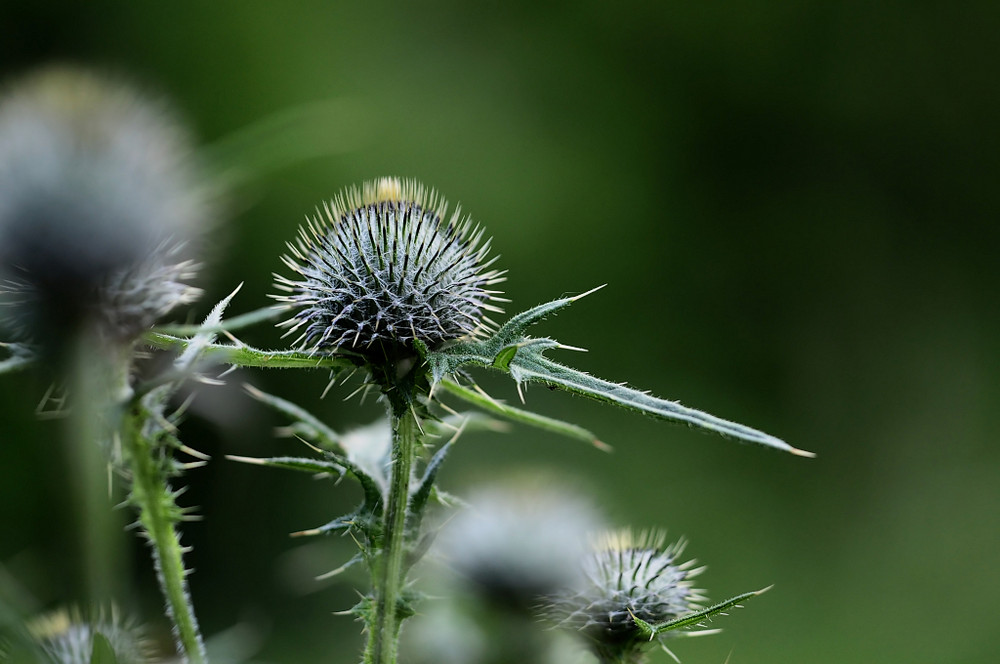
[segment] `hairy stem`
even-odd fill
[[[405,533],[411,472],[417,448],[418,427],[415,414],[406,411],[403,415],[393,414],[393,459],[391,483],[384,514],[382,546],[376,576],[374,617],[369,625],[369,637],[364,659],[365,664],[395,664],[396,660],[399,625],[398,603],[404,581],[403,566],[405,554]]]
[[[204,646],[191,603],[182,557],[184,552],[175,525],[181,513],[174,500],[175,496],[168,484],[166,470],[155,449],[156,441],[146,432],[147,414],[140,403],[136,402],[124,432],[123,440],[132,477],[132,499],[140,511],[139,519],[153,550],[154,564],[161,589],[167,603],[167,614],[173,623],[175,640],[182,661],[198,664],[205,664],[206,660]]]

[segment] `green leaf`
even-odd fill
[[[302,426],[298,431],[304,437],[324,448],[334,450],[345,456],[346,452],[341,445],[341,436],[313,415],[301,407],[291,402],[281,398],[264,392],[246,383],[243,387],[249,395],[262,403],[287,416]]]
[[[758,430],[705,413],[624,385],[603,380],[552,361],[539,354],[521,353],[511,365],[510,374],[518,382],[539,382],[564,389],[570,392],[660,419],[692,425],[728,437],[777,449],[801,456],[815,456],[810,453],[793,447],[782,440]]]
[[[224,320],[212,326],[200,325],[166,324],[155,326],[153,332],[172,336],[185,337],[193,336],[201,332],[231,332],[247,328],[262,322],[273,320],[281,316],[282,312],[280,308],[271,306],[262,308]]]
[[[113,648],[108,639],[102,634],[95,632],[92,638],[92,648],[90,660],[90,664],[117,664],[118,661]]]
[[[365,496],[364,503],[373,506],[381,502],[382,492],[378,483],[371,477],[348,459],[336,456],[334,461],[330,461],[296,457],[281,457],[261,458],[226,455],[227,459],[247,464],[287,469],[320,474],[329,474],[340,476],[346,471],[356,478],[361,485]]]
[[[769,590],[770,586],[760,590],[741,594],[724,601],[698,612],[679,617],[673,620],[654,625],[645,622],[640,626],[644,632],[649,633],[651,638],[681,628],[696,626],[705,620],[733,608],[739,608],[744,601],[757,596]],[[638,618],[633,617],[639,625]]]
[[[489,413],[508,420],[524,424],[586,442],[608,452],[610,448],[599,440],[592,432],[577,425],[534,413],[499,402],[483,392],[468,388],[448,379],[444,379],[437,383],[439,387],[460,399]]]
[[[335,354],[318,354],[292,350],[282,351],[259,350],[243,344],[222,344],[212,343],[204,345],[201,349],[200,358],[202,362],[213,364],[228,364],[236,366],[278,369],[285,368],[326,368],[336,370],[352,369],[357,366],[352,355],[340,350]],[[144,337],[145,343],[154,348],[165,350],[178,350],[183,351],[188,347],[190,340],[156,332],[149,332]]]
[[[551,339],[526,337],[525,331],[532,324],[585,296],[590,292],[573,298],[565,298],[535,307],[512,318],[488,339],[460,342],[434,352],[425,352],[424,357],[430,367],[434,384],[443,384],[445,378],[467,365],[487,367],[509,373],[517,383],[538,382],[596,400],[663,420],[691,425],[728,437],[777,449],[801,456],[815,456],[811,453],[793,447],[782,440],[758,430],[708,414],[621,384],[607,381],[558,363],[544,356],[545,351],[553,348],[566,349],[570,348]]]
[[[454,442],[450,441],[437,450],[427,464],[421,482],[410,497],[408,510],[411,521],[410,527],[413,531],[418,531],[425,507],[431,495],[438,472]]]

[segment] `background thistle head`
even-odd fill
[[[160,660],[153,653],[152,642],[148,639],[144,628],[135,621],[122,616],[116,609],[83,611],[75,608],[61,609],[35,618],[27,623],[27,635],[34,644],[40,661],[26,654],[27,660],[16,658],[12,661],[36,661],[40,664],[91,664],[96,640],[103,639],[103,646],[109,649],[116,661],[122,664],[141,664]]]
[[[321,352],[342,348],[364,355],[374,363],[414,354],[417,340],[432,348],[467,335],[473,335],[491,324],[485,313],[500,310],[491,304],[499,293],[489,288],[503,280],[502,273],[490,267],[496,258],[488,259],[489,241],[484,239],[482,230],[456,209],[449,217],[446,203],[436,193],[411,180],[386,177],[340,193],[301,229],[297,242],[288,244],[290,252],[282,260],[294,274],[292,278],[276,275],[276,288],[283,292],[275,297],[294,312],[283,324],[300,348]]]
[[[649,640],[649,634],[636,625],[636,618],[651,624],[661,623],[696,611],[704,598],[700,591],[692,587],[690,580],[705,568],[695,568],[695,561],[677,562],[686,544],[683,540],[667,545],[664,532],[653,531],[636,534],[629,529],[604,534],[595,540],[592,553],[584,559],[583,568],[585,581],[577,587],[554,596],[549,603],[549,614],[563,626],[577,630],[586,637],[595,653],[605,662],[637,662]]]
[[[53,67],[29,75],[8,88],[0,100],[0,305],[0,317],[19,338],[46,342],[86,323],[94,323],[102,337],[129,341],[178,304],[191,302],[199,292],[187,284],[195,266],[181,254],[183,246],[208,216],[206,188],[199,183],[189,139],[162,103],[151,101],[116,80],[77,68]]]

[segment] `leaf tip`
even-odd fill
[[[609,285],[605,283],[581,294],[571,297],[570,301],[574,302],[594,293]]]
[[[809,458],[816,458],[817,454],[809,451],[791,447],[788,451],[792,454],[798,456]]]
[[[601,451],[606,453],[610,453],[614,452],[614,447],[600,440],[595,438],[591,442],[594,447]]]

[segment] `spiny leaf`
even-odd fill
[[[236,366],[280,369],[285,368],[327,368],[335,370],[344,370],[356,367],[356,363],[351,359],[352,355],[341,351],[333,355],[311,353],[300,351],[272,351],[256,349],[246,345],[222,344],[212,343],[204,346],[201,350],[201,360],[207,363],[230,364]],[[185,350],[190,340],[156,332],[149,332],[144,337],[144,341],[151,347],[166,350]]]
[[[308,438],[322,447],[336,450],[346,455],[341,445],[341,436],[335,431],[326,425],[313,415],[301,407],[291,402],[281,398],[264,392],[246,383],[244,387],[248,394],[262,403],[287,416],[296,422],[304,425],[303,434],[308,433],[312,434]]]
[[[153,328],[153,332],[178,337],[190,337],[202,332],[232,332],[280,317],[282,310],[277,307],[272,306],[262,308],[224,320],[220,320],[216,325],[210,326],[203,324],[199,325],[167,324],[159,325]]]
[[[214,306],[199,328],[195,336],[190,339],[187,345],[175,362],[175,368],[179,370],[186,370],[191,368],[203,349],[215,340],[217,333],[211,330],[221,323],[223,313],[231,301],[242,287],[242,282],[235,290]]]
[[[438,472],[454,442],[450,441],[437,450],[427,464],[421,482],[410,498],[408,511],[411,522],[410,527],[414,532],[418,531],[425,507],[431,495],[435,480]]]
[[[482,392],[468,388],[448,379],[444,379],[439,382],[438,386],[453,395],[487,412],[511,421],[525,424],[589,443],[605,451],[610,451],[609,447],[599,441],[593,433],[577,425],[534,413],[499,402]]]
[[[670,621],[654,625],[645,623],[644,631],[651,630],[651,638],[673,630],[697,625],[707,619],[733,608],[739,608],[744,601],[762,594],[771,588],[770,586],[760,590],[741,594],[714,605],[701,611],[683,616]]]
[[[711,415],[624,385],[603,380],[551,360],[544,356],[546,350],[566,347],[551,339],[525,337],[526,328],[547,315],[563,308],[584,295],[556,300],[513,317],[488,339],[456,343],[439,351],[422,353],[431,370],[434,384],[444,384],[445,378],[467,365],[479,366],[496,369],[509,373],[519,385],[526,382],[539,382],[583,396],[664,420],[684,423],[744,441],[770,447],[801,456],[812,457],[812,453],[797,449],[780,439],[755,429]]]
[[[510,373],[517,382],[535,381],[558,387],[574,393],[660,419],[685,423],[729,437],[777,449],[797,455],[812,457],[812,453],[795,448],[778,438],[744,425],[722,419],[704,412],[681,405],[620,384],[609,382],[549,360],[540,354],[521,353],[512,363]]]
[[[332,461],[295,457],[280,457],[260,458],[226,455],[226,459],[253,465],[281,468],[313,473],[342,475],[345,471],[354,476],[362,486],[365,504],[374,506],[381,501],[381,489],[376,481],[348,459],[338,456],[330,455],[336,460]]]

